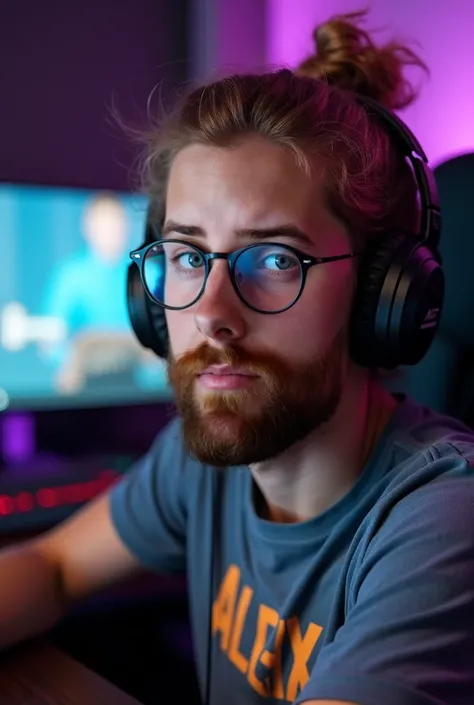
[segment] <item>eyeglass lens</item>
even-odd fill
[[[284,246],[261,243],[243,250],[234,262],[233,275],[235,285],[244,301],[250,306],[260,311],[269,312],[278,311],[289,307],[298,295],[302,280],[302,270],[299,260],[293,252]],[[205,257],[201,251],[188,243],[172,240],[158,242],[148,250],[143,263],[143,273],[146,287],[151,295],[158,303],[171,308],[184,308],[193,304],[199,297],[204,289],[208,268]]]

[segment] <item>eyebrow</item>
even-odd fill
[[[263,240],[283,237],[307,246],[314,246],[314,242],[309,235],[296,226],[289,224],[284,224],[268,228],[259,228],[239,229],[235,232],[239,238],[253,240]],[[162,229],[162,237],[165,238],[172,234],[179,234],[188,237],[200,237],[205,238],[206,234],[204,230],[198,226],[187,225],[171,220],[167,220]]]

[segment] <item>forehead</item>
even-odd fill
[[[190,220],[220,215],[225,211],[227,218],[239,220],[246,219],[259,220],[280,216],[307,219],[316,209],[324,209],[322,174],[318,175],[316,167],[309,176],[297,163],[295,156],[288,150],[260,137],[249,137],[229,147],[215,147],[203,145],[191,145],[179,152],[171,167],[168,184],[167,199],[167,218]],[[238,223],[244,227],[249,223]]]

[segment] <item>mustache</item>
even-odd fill
[[[243,367],[250,372],[261,375],[270,372],[282,372],[282,362],[276,358],[275,354],[264,352],[251,352],[237,346],[231,346],[223,348],[218,348],[202,342],[199,346],[176,357],[170,355],[170,365],[182,374],[191,375],[198,375],[211,366],[223,364],[235,367]]]

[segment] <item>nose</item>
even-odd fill
[[[195,322],[198,329],[209,341],[226,345],[234,343],[244,337],[246,329],[243,307],[232,286],[230,279],[227,262],[221,261],[215,261],[207,280],[205,290],[195,307]]]

